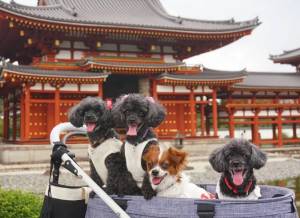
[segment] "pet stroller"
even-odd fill
[[[42,218],[51,217],[59,218],[62,217],[67,218],[71,217],[100,218],[128,217],[137,218],[143,217],[174,218],[194,217],[209,218],[215,217],[230,218],[250,217],[259,218],[267,217],[290,218],[299,218],[295,204],[295,196],[292,190],[286,188],[271,186],[261,186],[262,198],[258,200],[202,200],[178,198],[173,198],[155,197],[151,200],[146,201],[142,196],[109,196],[86,175],[73,159],[74,155],[70,154],[64,144],[60,142],[59,135],[63,132],[85,132],[84,128],[79,129],[74,127],[69,123],[59,124],[54,128],[51,134],[51,142],[54,146],[52,160],[57,161],[53,165],[53,180],[48,186],[52,189],[46,191],[42,214]],[[82,178],[86,183],[97,195],[89,199],[86,206],[84,198],[77,194],[77,200],[72,200],[71,195],[74,190],[82,189],[83,187],[74,188],[61,186],[58,183],[58,172],[60,164],[74,174]],[[203,187],[212,193],[215,189],[215,185],[206,185]],[[53,193],[51,196],[51,192],[54,188],[61,188],[62,193],[56,191],[57,198]],[[63,199],[61,193],[70,194]],[[52,216],[47,213],[47,210],[51,212]],[[72,212],[62,214],[68,210]]]

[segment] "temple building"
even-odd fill
[[[224,71],[209,69],[202,66],[189,66],[184,63],[184,59],[223,47],[249,34],[260,24],[257,18],[242,22],[237,22],[232,19],[221,21],[200,20],[171,16],[165,10],[159,0],[91,0],[87,1],[77,0],[39,0],[35,7],[21,5],[14,2],[8,3],[0,2],[0,54],[3,58],[0,80],[0,94],[4,102],[4,141],[16,143],[48,143],[49,134],[54,125],[66,121],[68,109],[86,96],[99,96],[108,101],[113,101],[122,94],[131,93],[139,93],[152,96],[163,104],[167,110],[166,120],[156,131],[160,138],[173,138],[180,134],[188,138],[217,138],[220,127],[229,128],[228,135],[234,137],[234,130],[240,126],[249,127],[252,133],[252,141],[259,145],[270,143],[279,146],[288,143],[300,142],[295,129],[293,139],[283,139],[282,129],[285,124],[292,125],[294,129],[299,123],[299,105],[300,78],[297,73],[284,74],[248,72],[244,71]],[[273,139],[262,139],[259,133],[261,125],[271,125],[273,130]],[[18,61],[18,65],[11,64]]]
[[[296,67],[297,72],[299,72],[300,70],[300,48],[296,48],[298,49],[288,50],[290,51],[284,51],[283,54],[277,55],[271,55],[270,58],[274,63],[289,64]]]

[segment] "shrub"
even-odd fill
[[[23,191],[9,190],[5,190],[0,188],[0,217],[7,218],[38,218],[39,216],[42,204],[42,197],[29,193],[21,192]]]

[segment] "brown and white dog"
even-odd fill
[[[142,192],[145,198],[146,199],[150,199],[154,196],[166,197],[185,198],[208,199],[214,198],[212,197],[214,196],[205,190],[190,182],[187,176],[183,172],[186,166],[187,162],[187,153],[185,152],[171,147],[167,148],[157,144],[158,145],[151,145],[147,152],[143,157],[147,164],[147,173],[144,178],[142,189]]]

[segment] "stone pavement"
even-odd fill
[[[49,179],[49,164],[25,164],[21,165],[0,165],[0,186],[4,188],[15,189],[19,189],[40,194],[44,192]],[[288,178],[300,176],[300,160],[286,156],[276,155],[270,155],[269,159],[265,167],[255,172],[259,182],[264,182],[272,180]],[[188,168],[185,172],[190,176],[192,181],[199,184],[209,184],[216,183],[219,177],[218,173],[213,171],[208,162],[208,156],[196,156],[194,155],[190,157]],[[60,183],[67,185],[85,185],[82,181],[63,169],[60,178]],[[77,163],[88,173],[89,166],[87,161],[81,161]]]

